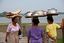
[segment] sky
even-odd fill
[[[19,9],[23,12],[20,13],[26,13],[28,11],[43,10],[47,11],[47,9],[54,8],[56,8],[59,12],[61,12],[59,11],[64,12],[64,0],[0,0],[0,13],[6,11],[16,11],[14,10]],[[64,14],[63,16],[54,17],[55,21],[55,22],[59,22],[61,19],[62,18],[64,17]],[[0,22],[6,21],[4,22],[10,22],[10,20],[6,18],[0,18]],[[31,22],[31,20],[29,19],[27,19],[23,17],[22,20],[22,22]],[[45,19],[44,23],[46,21],[46,17],[42,18],[39,18],[42,23],[44,19]],[[58,18],[60,17],[60,19]],[[4,20],[3,21],[3,19],[4,19]]]

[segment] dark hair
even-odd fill
[[[12,22],[14,22],[14,21],[16,17],[16,16],[12,18]]]
[[[52,16],[47,16],[47,20],[53,22],[54,21]]]
[[[38,25],[39,23],[39,19],[37,18],[33,18],[32,21],[34,25]]]

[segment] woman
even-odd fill
[[[61,28],[60,27],[58,24],[54,23],[54,20],[52,16],[47,16],[47,20],[48,24],[46,27],[46,32],[49,38],[49,40],[48,38],[49,43],[56,43],[57,41],[57,29]]]
[[[32,21],[32,26],[29,28],[28,33],[28,43],[43,43],[43,39],[42,41],[43,37],[43,32],[42,28],[38,26],[39,22],[39,19],[37,18],[33,18]]]
[[[14,16],[12,19],[12,23],[9,24],[7,28],[6,39],[5,38],[6,43],[19,43],[18,32],[20,28],[19,24],[16,22],[18,21],[18,17],[21,17],[19,16]]]
[[[64,19],[62,19],[61,27],[62,29],[63,41],[63,43],[64,43]]]

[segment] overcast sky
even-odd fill
[[[18,9],[22,10],[22,13],[24,13],[28,11],[43,10],[46,10],[51,8],[55,8],[59,10],[57,11],[64,11],[64,0],[0,0],[0,13],[4,11],[16,11],[14,10]],[[23,22],[27,21],[28,22],[30,20],[23,18],[22,20]],[[3,20],[1,19],[5,19],[6,22],[8,20],[4,18],[0,18],[1,23]],[[45,18],[40,18],[40,21],[42,19],[43,20]],[[63,17],[64,17],[64,16],[63,15]],[[59,20],[60,22],[60,19]],[[45,21],[46,21],[46,20],[45,19]]]

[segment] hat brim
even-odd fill
[[[15,15],[11,16],[7,16],[7,18],[11,18],[18,17],[22,18],[22,16],[20,15]]]
[[[59,14],[57,13],[47,13],[47,16],[51,16],[49,15],[53,16],[57,16]]]

